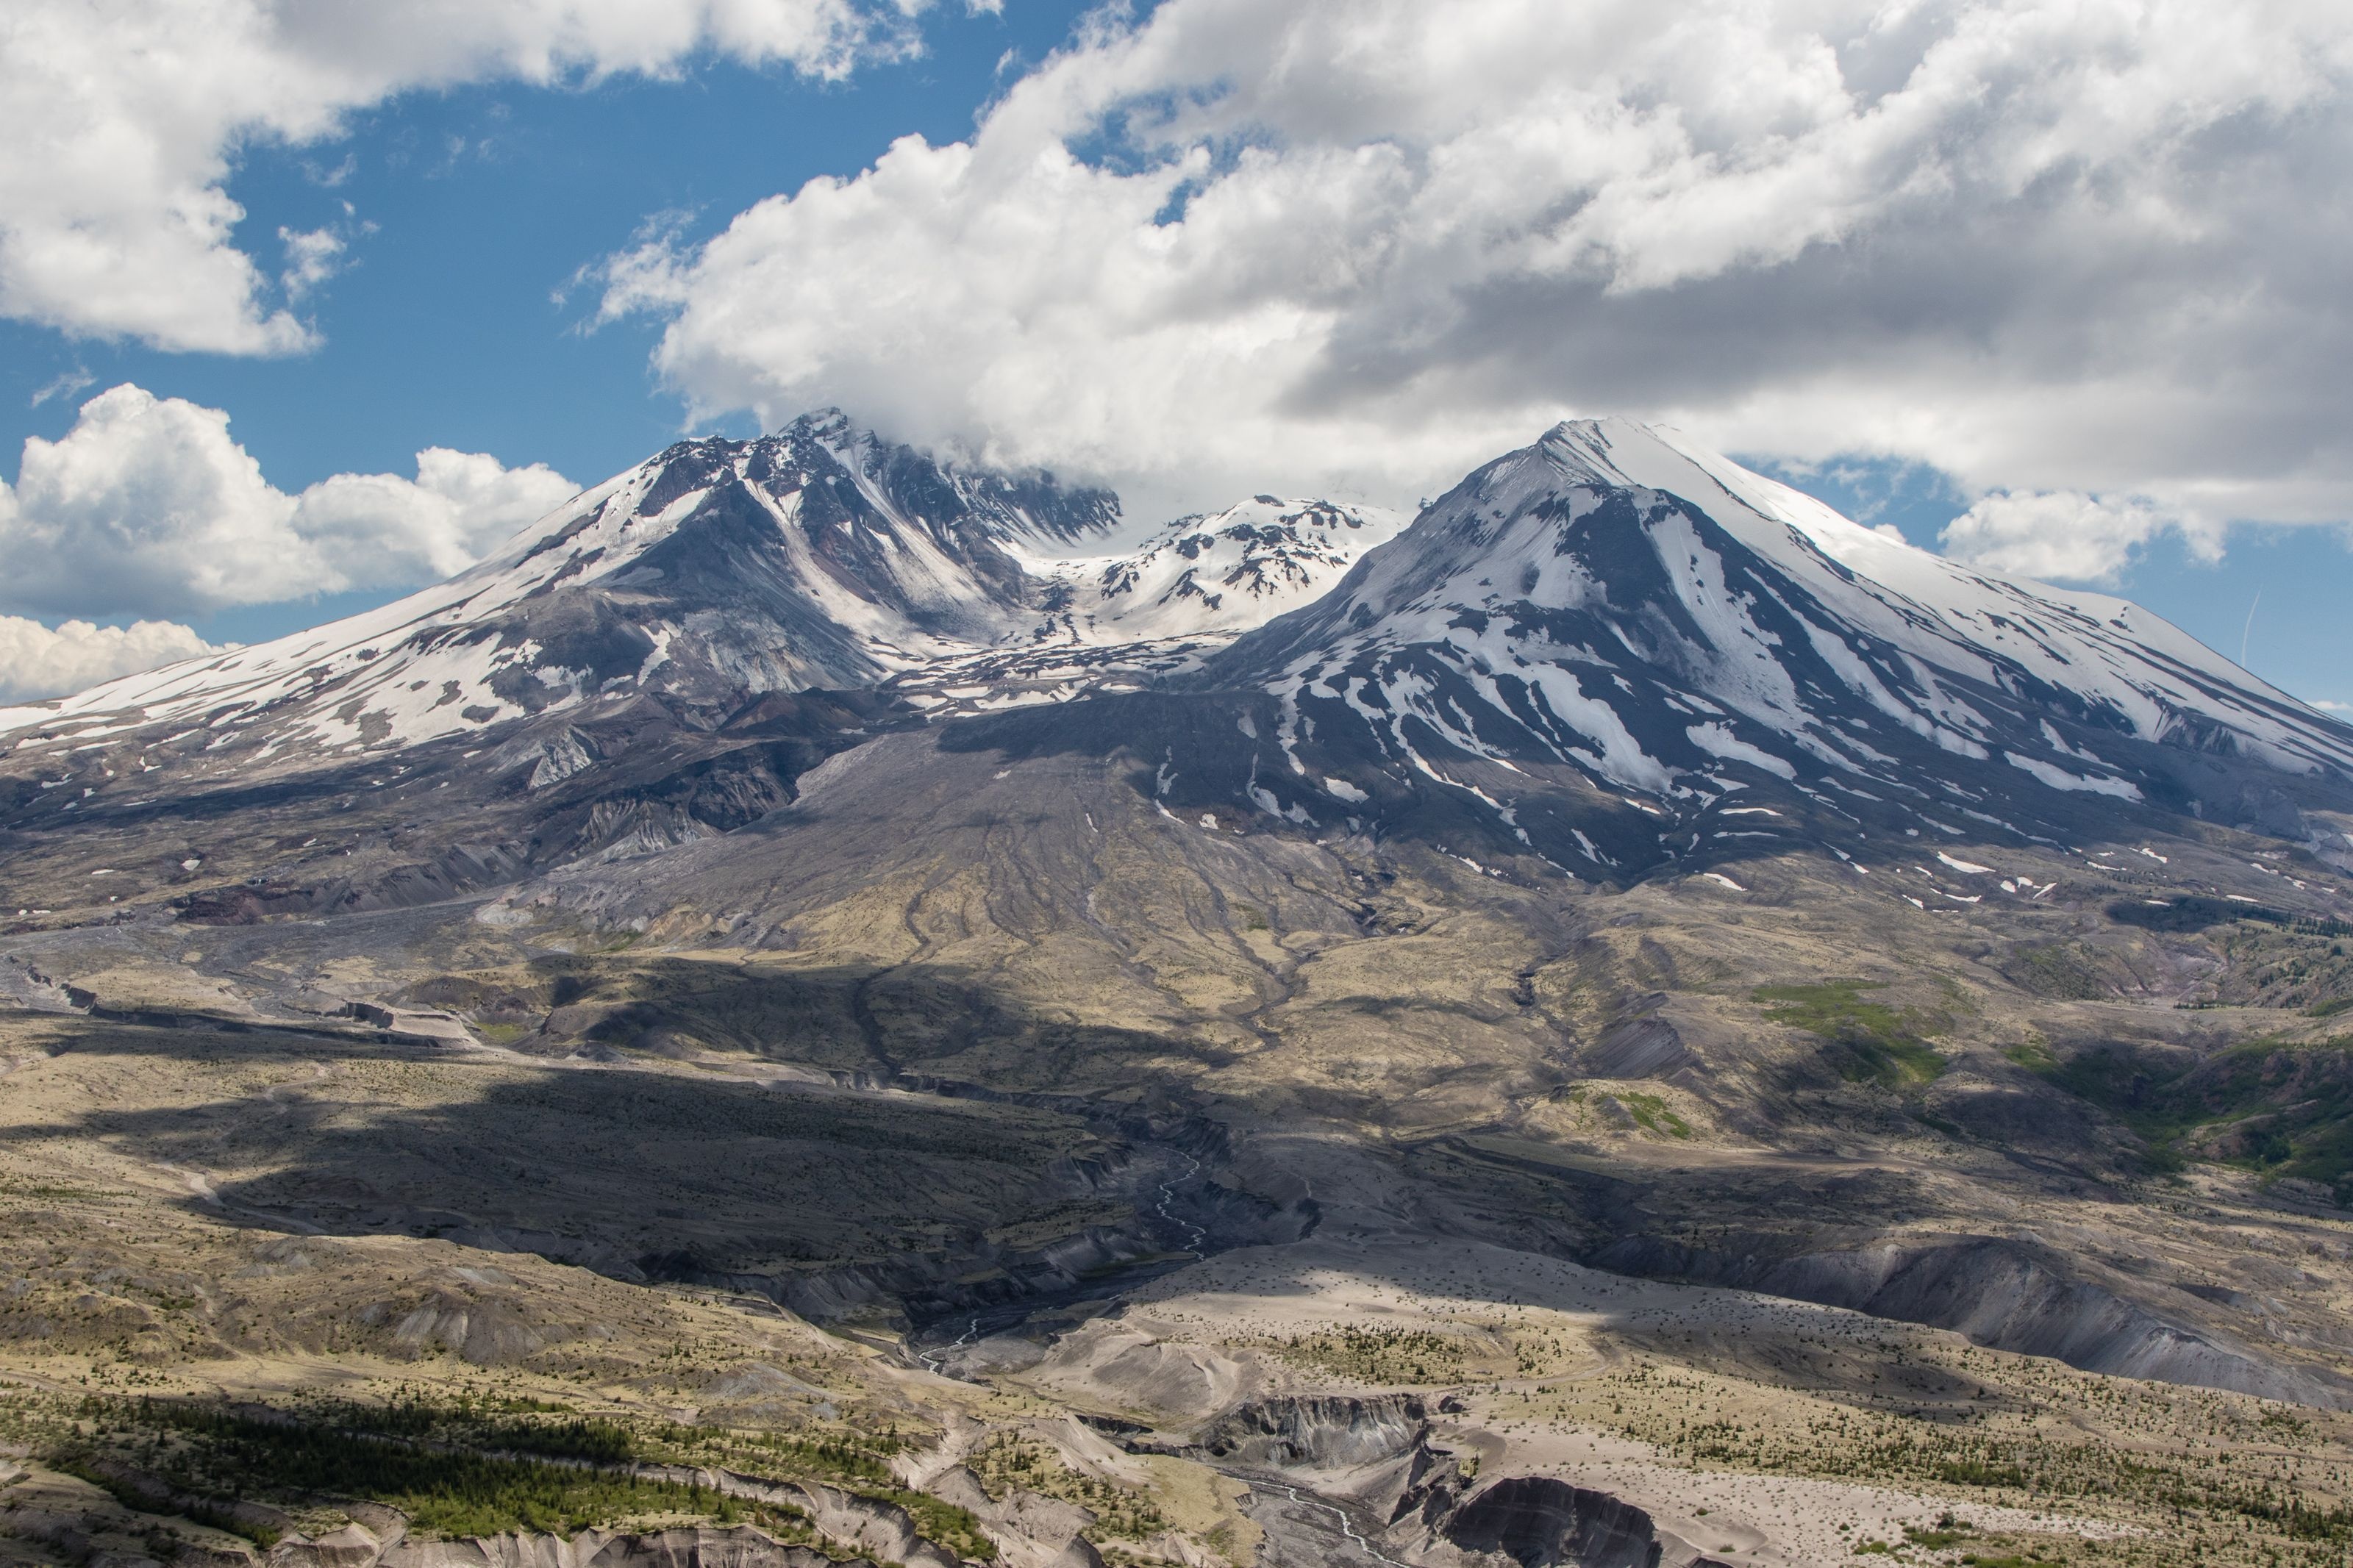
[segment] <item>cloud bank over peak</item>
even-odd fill
[[[89,617],[191,616],[345,590],[419,584],[458,572],[577,491],[573,482],[541,464],[509,469],[489,456],[431,447],[417,454],[414,480],[389,474],[339,474],[291,495],[268,482],[258,461],[230,437],[227,414],[124,384],[89,399],[62,439],[26,439],[15,485],[0,484],[0,556],[10,567],[0,585],[0,612]]]
[[[161,348],[255,355],[305,350],[314,333],[291,310],[334,260],[319,236],[287,236],[287,274],[275,284],[233,237],[244,211],[225,189],[237,147],[254,141],[301,143],[337,134],[346,116],[408,90],[506,79],[543,84],[623,73],[670,74],[702,53],[838,79],[864,58],[901,57],[916,47],[906,21],[926,0],[383,0],[364,5],[288,5],[270,0],[12,0],[0,47],[0,314],[85,336],[137,340]]]
[[[2186,0],[1737,3],[1354,0],[1166,0],[1138,24],[1107,14],[994,104],[967,142],[899,141],[871,169],[760,202],[705,243],[655,242],[607,263],[603,311],[664,318],[658,369],[699,410],[786,415],[837,402],[906,437],[1003,463],[1041,463],[1198,504],[1254,489],[1370,489],[1405,500],[1571,411],[1669,418],[1722,447],[1814,460],[1856,452],[1935,465],[1973,493],[2007,492],[1955,541],[1991,551],[2025,523],[2014,495],[2136,496],[2077,510],[2084,536],[2053,558],[2074,576],[2105,575],[2147,529],[2353,515],[2353,436],[2337,418],[2353,340],[2337,279],[2353,214],[2334,193],[2353,148],[2353,22],[2341,5],[2278,0],[2223,10]]]

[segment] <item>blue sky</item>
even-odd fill
[[[278,230],[369,225],[311,310],[325,343],[312,353],[259,358],[165,352],[0,320],[0,440],[11,454],[27,435],[61,437],[88,392],[124,381],[231,413],[235,436],[280,489],[296,489],[339,472],[404,470],[419,448],[436,444],[548,465],[583,483],[596,481],[678,438],[685,423],[681,399],[659,386],[647,361],[658,329],[639,320],[594,326],[597,290],[572,286],[575,273],[627,245],[643,224],[670,219],[706,233],[756,200],[822,174],[854,174],[907,133],[948,142],[971,133],[976,112],[1016,69],[1061,44],[1085,6],[1070,0],[1024,0],[1001,15],[940,10],[923,19],[925,54],[908,62],[873,64],[839,84],[704,56],[670,81],[623,75],[596,85],[547,89],[516,82],[409,92],[354,119],[353,134],[313,146],[255,145],[243,152],[228,190],[247,210],[237,237],[248,249],[274,253]],[[86,378],[86,390],[34,403],[42,389]],[[756,425],[741,415],[712,427],[741,435]],[[274,609],[253,623],[285,624]]]
[[[1981,206],[1923,216],[1896,188],[1842,193],[1855,226],[1726,247],[1710,214],[1759,199],[1745,189],[1609,234],[1575,226],[1612,207],[1606,163],[1641,156],[1694,180],[1789,143],[1792,112],[1825,142],[1882,134],[1866,100],[1928,69],[1875,63],[1876,36],[1830,37],[1849,73],[1843,96],[1746,126],[1726,107],[1822,40],[1800,27],[1730,38],[1715,65],[1686,42],[1592,65],[1631,82],[1614,119],[1524,118],[1593,52],[1537,4],[1470,0],[1495,58],[1440,58],[1413,6],[1182,0],[1120,12],[1047,71],[1087,9],[1071,0],[1007,0],[1000,13],[940,4],[915,17],[920,53],[872,48],[826,76],[714,31],[692,47],[558,43],[606,68],[544,71],[512,39],[459,62],[386,63],[378,88],[304,104],[218,108],[225,178],[192,162],[188,190],[226,190],[245,216],[203,254],[249,257],[261,278],[239,323],[163,329],[50,299],[0,311],[0,475],[35,509],[24,441],[65,442],[87,398],[124,382],[227,419],[227,437],[259,466],[231,500],[326,551],[289,598],[236,579],[179,595],[75,569],[73,531],[114,521],[89,494],[22,537],[61,556],[0,613],[184,622],[207,640],[254,640],[381,601],[446,567],[544,490],[518,480],[498,511],[420,500],[448,537],[404,553],[389,510],[362,550],[296,504],[335,475],[410,475],[429,447],[595,482],[691,429],[739,434],[826,401],[910,438],[1113,480],[1152,509],[1282,487],[1408,501],[1564,413],[1664,417],[1926,547],[1967,511],[1979,559],[2018,566],[2094,559],[2107,580],[2261,674],[2309,700],[2353,703],[2353,618],[2344,614],[2353,461],[2339,462],[2337,315],[2297,301],[2297,250],[2339,256],[2302,193],[2240,181],[2280,274],[2231,256],[2151,265],[2149,237],[2069,215],[2037,252],[2014,194],[1961,191]],[[2102,178],[2161,184],[2179,162],[2182,103],[2240,128],[2275,116],[2282,152],[2345,147],[2338,82],[2294,101],[2256,75],[2235,86],[2153,47],[2115,69],[2166,113]],[[2082,90],[2063,39],[1978,66],[2027,133]],[[317,334],[307,351],[256,353],[229,341],[283,306]],[[1771,237],[1816,222],[1820,171],[1792,155],[1788,212],[1749,225]],[[328,276],[290,295],[281,233],[330,236]],[[1681,92],[1680,145],[1597,141]],[[0,159],[0,205],[53,203],[69,230],[74,202]],[[1584,260],[1533,259],[1492,237],[1528,233],[1540,210]],[[1947,258],[1995,219],[2034,268]],[[2083,538],[2065,542],[2016,498],[2067,497]],[[821,175],[847,184],[766,207],[731,234],[736,217]],[[23,224],[0,235],[0,274],[33,252]],[[2052,244],[2081,263],[2081,292],[2051,283]],[[2068,349],[2068,322],[2105,312],[2098,345]],[[1557,146],[1532,177],[1496,149]],[[2203,300],[2205,340],[2164,339]],[[1468,232],[1501,258],[1464,265]],[[2116,343],[2156,342],[2139,370]],[[108,113],[138,116],[135,82]]]
[[[2094,584],[2147,605],[2266,679],[2304,700],[2353,705],[2353,618],[2346,606],[2353,584],[2353,554],[2345,528],[2245,528],[2231,532],[2221,561],[2201,560],[2177,536],[2160,536],[2135,558],[2117,583]],[[1859,521],[1897,526],[1913,543],[1936,550],[1941,531],[1969,500],[1936,472],[1883,460],[1853,459],[1843,465],[1790,466],[1751,453],[1747,463],[1815,495]]]

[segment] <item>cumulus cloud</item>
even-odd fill
[[[512,532],[542,517],[576,492],[578,486],[542,464],[509,469],[491,456],[436,447],[417,452],[415,481],[386,474],[334,476],[306,489],[296,500],[291,529],[331,563],[334,575],[351,584],[404,584],[440,578],[462,570],[490,553]]]
[[[306,348],[312,331],[287,308],[330,269],[335,255],[319,236],[286,236],[290,261],[279,290],[232,237],[244,212],[225,188],[236,148],[255,140],[302,143],[336,135],[347,115],[408,89],[501,79],[545,83],[624,72],[669,73],[702,51],[836,79],[864,57],[904,53],[913,43],[902,23],[924,0],[383,0],[363,5],[287,5],[272,0],[11,0],[0,57],[0,314],[91,336],[134,338],[168,349],[267,354]]]
[[[142,620],[125,627],[100,626],[83,620],[69,620],[53,629],[29,618],[0,615],[0,700],[23,700],[67,694],[119,676],[153,668],[180,659],[219,650],[185,625]]]
[[[1945,553],[1995,573],[2067,582],[2116,584],[2142,549],[2164,531],[2180,531],[2196,555],[2210,562],[2221,559],[2221,544],[2216,531],[2135,498],[2097,497],[2076,492],[1997,492],[1982,497],[1942,531],[1940,541]]]
[[[53,616],[188,615],[368,586],[402,585],[444,576],[474,563],[509,534],[566,500],[577,487],[542,464],[509,469],[491,457],[431,447],[418,454],[417,476],[342,474],[290,495],[269,484],[258,463],[229,434],[227,414],[124,384],[83,403],[75,425],[60,440],[27,439],[15,486],[0,483],[0,555],[10,568],[0,583],[0,608]]]
[[[1107,15],[1002,95],[967,142],[899,141],[869,170],[762,201],[702,245],[654,240],[607,263],[603,312],[664,318],[658,368],[701,411],[753,409],[770,420],[836,402],[917,441],[1217,500],[1257,489],[1363,485],[1408,499],[1565,413],[1623,412],[1673,420],[1720,447],[1813,461],[1853,452],[1934,464],[1967,490],[2130,495],[2181,518],[2338,519],[2353,512],[2353,433],[2341,419],[2353,333],[2340,280],[2353,216],[2337,191],[2353,151],[2353,15],[2335,0],[1808,0],[1799,3],[1504,0],[1166,0],[1139,23]],[[2012,527],[2009,496],[1958,537]],[[2113,540],[2122,514],[2097,505],[2083,515]]]

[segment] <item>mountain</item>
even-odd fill
[[[328,753],[380,752],[488,730],[505,721],[649,694],[691,710],[724,713],[765,692],[873,686],[892,672],[1007,636],[1029,613],[1028,581],[1011,552],[1102,540],[1119,521],[1117,499],[1102,490],[1066,490],[1050,477],[965,473],[881,441],[829,410],[757,440],[684,442],[591,489],[522,532],[491,560],[438,586],[315,631],[109,683],[16,719],[54,724],[104,713],[107,728],[200,720],[211,730],[250,730],[265,757],[289,747]]]
[[[1217,514],[1182,517],[1138,543],[1099,555],[1027,555],[1041,617],[1025,633],[986,648],[937,659],[892,679],[887,690],[935,721],[1163,686],[1199,668],[1203,659],[1242,632],[1319,598],[1366,552],[1398,533],[1408,520],[1388,509],[1261,495]]]
[[[1140,526],[1105,492],[939,462],[822,414],[755,441],[685,442],[572,501],[465,576],[363,617],[9,712],[0,725],[0,1317],[1,1425],[44,1490],[5,1527],[131,1558],[164,1550],[148,1514],[100,1527],[107,1495],[273,1532],[272,1562],[408,1568],[569,1546],[427,1541],[669,1516],[712,1525],[596,1539],[599,1560],[782,1565],[835,1556],[1086,1568],[1105,1563],[1817,1563],[1885,1552],[2210,1568],[2341,1557],[2353,1444],[2353,735],[2124,601],[1974,573],[1853,524],[1670,433],[1617,421],[1567,423],[1481,468],[1416,517],[1301,498]],[[528,1491],[435,1502],[435,1465]],[[355,1403],[295,1406],[282,1391],[333,1384]],[[726,1530],[709,1487],[762,1510]]]
[[[0,712],[0,732],[32,726],[94,734],[193,721],[234,731],[237,758],[381,752],[644,696],[720,716],[767,693],[881,687],[903,672],[937,673],[978,652],[1177,640],[1208,646],[1310,601],[1405,520],[1382,509],[1260,496],[1215,515],[1181,518],[1130,548],[1119,545],[1119,500],[1105,490],[1064,489],[1049,474],[1016,476],[960,469],[887,442],[828,409],[757,440],[684,442],[587,491],[524,531],[482,565],[394,604],[286,638],[108,682],[62,700]]]
[[[1219,513],[1180,518],[1134,549],[1103,556],[1046,563],[1050,615],[1037,635],[1086,642],[1129,642],[1251,629],[1285,612],[1314,603],[1363,554],[1399,532],[1409,520],[1387,509],[1261,495]]]
[[[1742,858],[1761,846],[1970,837],[2071,847],[2114,824],[2182,816],[2260,829],[2346,867],[2353,734],[2124,600],[1978,574],[1865,528],[1691,443],[1624,420],[1570,422],[1481,468],[1411,521],[1377,508],[1265,496],[1135,534],[1111,493],[938,462],[824,411],[754,441],[686,441],[575,498],[459,578],[343,622],[9,711],[8,819],[25,827],[71,823],[86,847],[112,809],[175,817],[262,789],[297,816],[360,789],[417,804],[370,865],[337,868],[332,897],[365,903],[491,886],[580,858],[636,854],[737,828],[791,800],[801,772],[895,727],[940,726],[940,744],[1115,748],[1155,762],[1150,795],[1164,809],[1239,809],[1304,830],[1404,835],[1609,882]]]
[[[1771,795],[1820,816],[1903,832],[1952,833],[1956,813],[2015,837],[2058,833],[2117,808],[2146,805],[2306,835],[2295,802],[2340,808],[2353,771],[2353,730],[2269,687],[2158,617],[2121,599],[1979,574],[1850,521],[1809,497],[1637,424],[1612,420],[1560,425],[1535,444],[1481,467],[1318,602],[1260,629],[1218,657],[1205,680],[1265,689],[1279,700],[1283,766],[1347,804],[1430,779],[1482,801],[1520,842],[1591,868],[1612,860],[1580,832],[1598,816],[1636,862],[1689,856],[1713,834],[1758,831],[1757,803]],[[1525,813],[1517,805],[1566,775],[1585,788]],[[1638,795],[1645,826],[1610,797]]]
[[[790,799],[796,774],[876,725],[994,710],[1166,679],[1266,618],[1312,599],[1403,520],[1377,509],[1261,497],[1217,515],[1182,519],[1125,544],[1117,497],[1053,479],[961,468],[884,440],[828,409],[758,439],[685,441],[588,490],[521,532],[476,569],[385,606],[305,632],[108,682],[62,700],[0,711],[15,778],[0,783],[9,820],[71,826],[80,844],[102,842],[94,816],[186,814],[195,801],[269,799],[297,812],[364,788],[395,803],[437,794],[391,858],[295,901],[434,898],[582,856],[634,853],[734,828]],[[192,843],[162,857],[227,868]],[[159,858],[150,845],[109,858]]]

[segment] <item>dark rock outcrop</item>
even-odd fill
[[[1421,1401],[1408,1395],[1385,1395],[1367,1398],[1331,1395],[1274,1398],[1248,1403],[1224,1415],[1198,1435],[1194,1446],[1202,1456],[1217,1462],[1251,1468],[1340,1469],[1383,1463],[1407,1455],[1423,1441],[1429,1430]]]
[[[1467,1552],[1500,1552],[1525,1568],[1659,1568],[1665,1549],[1649,1513],[1613,1496],[1547,1478],[1522,1477],[1501,1480],[1466,1502],[1446,1524],[1446,1539]]]

